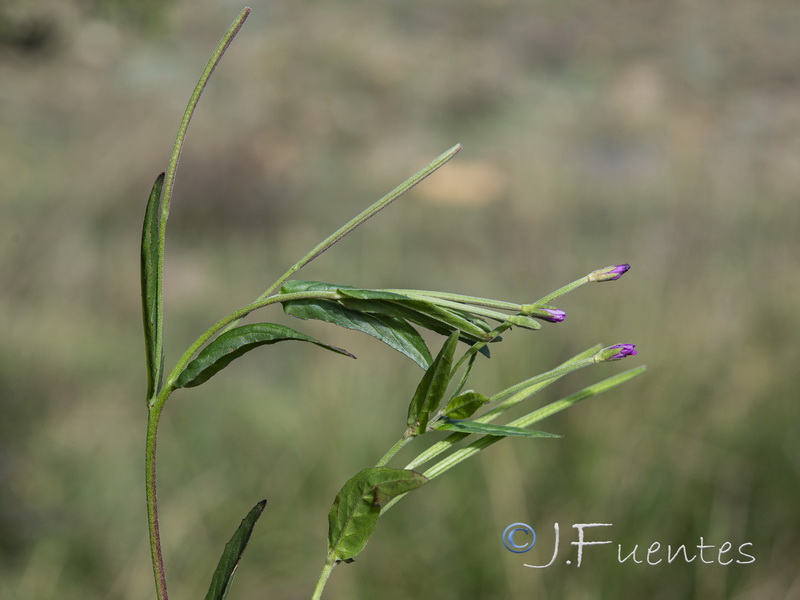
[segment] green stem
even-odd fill
[[[577,361],[573,361],[514,385],[490,397],[490,402],[503,401],[490,411],[474,420],[480,423],[489,423],[500,415],[527,398],[533,393],[538,391],[548,384],[572,372],[596,363],[592,358],[588,357]]]
[[[327,582],[336,563],[335,559],[331,556],[329,556],[325,563],[318,580],[311,600],[320,600],[322,596],[322,593]]]
[[[245,8],[231,25],[215,49],[192,94],[181,121],[170,158],[162,191],[158,241],[158,260],[156,278],[156,336],[154,357],[163,356],[163,281],[166,232],[166,227],[177,168],[189,124],[200,97],[212,73],[249,14],[251,9]],[[166,384],[148,403],[148,416],[145,457],[146,496],[149,538],[156,590],[158,600],[168,600],[167,586],[159,528],[157,501],[156,468],[156,444],[158,425],[162,409],[173,388]],[[160,382],[163,368],[158,357],[154,377],[155,382]]]
[[[163,349],[163,278],[166,232],[166,228],[174,186],[175,177],[180,157],[184,144],[189,124],[202,93],[211,75],[229,46],[240,29],[250,12],[250,8],[245,8],[231,25],[218,44],[201,75],[197,83],[184,112],[170,157],[163,187],[159,228],[157,284],[157,334],[156,347],[154,356],[160,357]],[[161,365],[157,364],[155,381],[160,381]]]
[[[504,400],[492,410],[473,420],[479,423],[489,423],[514,406],[572,371],[585,367],[593,363],[590,358],[583,358],[578,360],[573,359],[548,372],[538,375],[495,394],[489,398],[490,403]],[[463,433],[453,433],[443,440],[434,444],[421,454],[404,468],[413,469],[431,460],[465,438],[470,434]],[[595,348],[580,354],[580,358]]]
[[[509,426],[522,428],[527,427],[575,404],[587,398],[607,391],[644,372],[646,367],[642,366],[619,374],[588,387],[567,397],[551,403],[542,408],[509,423]],[[503,438],[496,436],[485,436],[476,440],[464,448],[456,451],[425,471],[423,475],[429,479],[436,477],[463,461]],[[446,450],[469,434],[457,433],[436,444],[404,468],[411,469],[430,460],[435,456]],[[390,509],[403,495],[391,499],[382,509],[381,514]],[[488,419],[482,422],[487,422],[492,419]]]
[[[401,449],[413,439],[413,437],[403,437],[395,443],[375,465],[377,467],[385,466]]]
[[[410,293],[405,294],[410,298],[434,303],[436,305],[463,311],[472,314],[485,317],[502,322],[506,322],[512,315],[505,314],[479,305],[466,305],[462,302],[429,295]],[[510,303],[503,303],[509,305],[509,307],[504,307],[505,310],[513,310],[519,313],[520,305],[514,305]]]
[[[151,555],[157,595],[158,600],[168,600],[167,585],[160,538],[157,502],[156,479],[156,440],[161,407],[148,409],[148,415],[145,464],[146,468],[146,494],[148,525]]]
[[[282,275],[266,290],[257,298],[256,302],[263,300],[278,288],[296,272],[319,256],[339,241],[402,195],[414,187],[446,163],[462,149],[461,144],[456,144],[380,199],[341,227],[321,242],[299,260]],[[228,328],[235,326],[235,321],[230,324]]]
[[[146,448],[146,493],[151,552],[155,577],[158,600],[167,600],[166,580],[159,531],[156,495],[156,441],[159,418],[165,404],[174,389],[174,382],[197,351],[208,339],[232,321],[239,319],[256,309],[279,302],[303,299],[320,298],[334,299],[339,296],[336,292],[316,291],[318,292],[301,292],[273,296],[264,300],[250,304],[228,315],[203,333],[187,350],[178,361],[158,394],[150,400],[148,408],[148,422]]]
[[[588,276],[585,276],[564,286],[529,305],[525,305],[521,308],[524,315],[527,308],[533,308],[548,304],[553,300],[566,294],[574,290],[591,281]]]
[[[521,428],[525,428],[573,405],[583,400],[607,391],[642,373],[646,368],[642,366],[619,374],[604,380],[510,422],[509,426]],[[460,449],[425,471],[423,475],[429,479],[436,477],[470,457],[503,438],[496,436],[485,436],[476,440],[464,448]]]
[[[494,409],[475,420],[477,422],[488,423],[513,406],[551,384],[571,371],[570,366],[581,363],[586,363],[588,358],[595,354],[600,346],[598,345],[579,354],[566,361],[553,370],[501,391],[490,398],[490,402],[506,399]],[[453,433],[428,448],[407,465],[404,469],[415,469],[451,448],[470,434],[464,433]],[[390,500],[382,509],[382,514],[402,498],[402,494]],[[527,383],[527,387],[519,388]],[[510,398],[505,397],[512,393]]]
[[[431,298],[445,300],[459,303],[511,311],[519,312],[521,308],[520,304],[478,297],[442,292],[421,290],[401,289],[387,289],[383,290],[378,290],[410,296],[417,296],[426,301]]]
[[[490,332],[486,334],[487,340],[474,343],[470,347],[461,357],[453,368],[450,374],[454,375],[461,367],[464,363],[479,352],[486,345],[498,337],[513,325],[507,321],[500,324]],[[464,378],[459,384],[459,389],[464,386],[465,380]]]

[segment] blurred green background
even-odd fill
[[[541,429],[565,434],[565,439],[505,441],[403,501],[382,520],[364,555],[335,571],[325,598],[776,599],[800,597],[798,342],[800,143],[800,4],[780,1],[326,0],[307,2],[253,0],[253,13],[212,79],[190,130],[171,211],[166,266],[167,365],[210,323],[253,298],[318,240],[457,141],[466,147],[451,164],[310,266],[302,277],[375,287],[416,287],[530,301],[598,267],[629,261],[633,270],[617,283],[587,286],[558,303],[569,319],[537,332],[515,331],[480,366],[473,386],[488,394],[549,368],[596,342],[635,342],[641,356],[573,375],[533,400],[539,405],[632,365],[647,363],[645,376],[545,422]],[[144,513],[143,458],[145,374],[138,283],[138,246],[144,205],[155,175],[164,169],[185,102],[211,50],[242,6],[230,0],[135,2],[119,0],[3,0],[0,6],[0,312],[0,599],[154,598]],[[247,510],[263,496],[269,499],[230,598],[308,598],[324,559],[327,509],[345,478],[377,460],[402,431],[406,407],[420,373],[411,362],[370,338],[321,324],[295,323],[300,329],[355,352],[358,362],[292,344],[255,351],[198,390],[177,392],[166,408],[159,443],[161,530],[173,598],[202,598],[223,545]],[[579,522],[614,523],[592,537],[632,546],[752,543],[753,565],[701,564],[619,565],[615,548],[587,548],[581,569],[563,564]],[[542,542],[529,554],[512,555],[499,542],[504,527],[520,520],[534,525]],[[548,570],[524,568],[550,559],[554,521],[561,525],[562,559]],[[291,322],[275,308],[260,318]]]

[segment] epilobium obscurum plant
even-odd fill
[[[375,289],[290,279],[296,272],[443,165],[460,150],[460,144],[451,148],[318,244],[266,289],[255,301],[223,317],[197,338],[168,373],[164,367],[163,273],[166,226],[178,162],[191,117],[209,77],[250,12],[246,7],[227,31],[204,70],[184,112],[166,172],[157,177],[146,207],[141,250],[142,292],[147,371],[146,493],[151,551],[158,600],[167,600],[167,584],[159,532],[156,492],[156,439],[160,415],[173,391],[202,384],[240,356],[256,347],[291,340],[307,342],[348,357],[352,354],[286,326],[265,322],[239,326],[238,322],[253,311],[279,304],[285,313],[302,320],[316,319],[372,335],[414,361],[425,371],[409,404],[406,422],[398,425],[399,439],[372,467],[363,469],[346,482],[336,496],[328,516],[328,546],[323,568],[312,597],[318,600],[335,565],[351,562],[364,548],[380,516],[405,495],[504,437],[552,438],[561,436],[530,429],[531,425],[586,398],[605,392],[643,372],[644,366],[620,373],[502,425],[493,423],[503,413],[569,373],[600,362],[613,361],[637,354],[633,344],[592,347],[548,371],[488,396],[467,387],[468,378],[480,355],[489,358],[488,344],[500,341],[500,335],[514,326],[535,331],[543,322],[560,323],[567,315],[550,303],[587,283],[618,280],[629,268],[628,264],[601,268],[531,303],[523,304],[435,291],[396,289]],[[250,511],[227,544],[213,576],[206,600],[220,600],[226,596],[235,569],[267,500],[262,500]],[[449,432],[404,467],[388,466],[399,450],[419,437],[436,432]],[[446,338],[434,357],[417,329],[428,329]],[[455,444],[470,437],[466,445],[455,450]]]

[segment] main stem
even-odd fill
[[[158,243],[158,259],[156,292],[157,296],[155,357],[162,357],[163,350],[163,281],[166,227],[178,164],[190,121],[204,89],[211,75],[251,11],[246,7],[234,21],[219,42],[201,75],[184,112],[169,162],[162,191]],[[158,600],[168,600],[167,587],[159,529],[156,486],[156,443],[158,424],[164,403],[172,390],[169,385],[165,385],[156,396],[148,400],[148,416],[145,459],[146,467],[146,495],[149,537],[157,596]],[[162,377],[162,366],[157,362],[154,381],[159,382]]]
[[[322,596],[322,593],[336,563],[335,559],[331,556],[329,556],[326,561],[315,588],[312,598],[312,600],[320,600]]]
[[[148,416],[146,446],[146,490],[148,525],[152,563],[154,572],[156,591],[158,600],[168,600],[167,584],[160,538],[157,503],[156,474],[156,442],[159,418],[163,404],[148,409]]]

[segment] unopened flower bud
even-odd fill
[[[542,320],[554,323],[559,323],[564,321],[566,317],[566,313],[563,311],[558,309],[546,308],[535,305],[522,305],[521,310],[522,314]]]
[[[566,314],[564,311],[557,309],[542,309],[542,314],[536,315],[535,316],[543,320],[555,323],[563,322],[566,318]]]
[[[628,356],[634,356],[638,354],[633,344],[618,344],[605,348],[599,351],[594,357],[597,362],[601,362],[615,360],[619,360]]]
[[[598,282],[613,281],[618,279],[631,268],[629,264],[623,264],[621,265],[615,265],[594,271],[588,277],[589,281]]]

